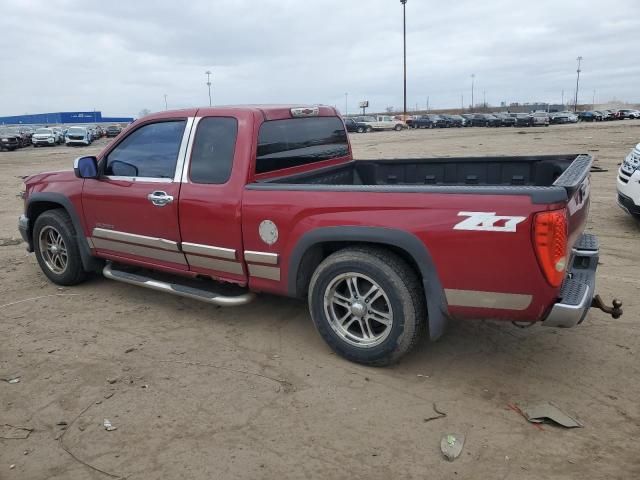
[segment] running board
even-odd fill
[[[210,291],[157,280],[144,276],[127,272],[112,269],[112,265],[108,262],[103,269],[103,275],[107,278],[129,284],[136,285],[154,290],[168,293],[179,296],[197,300],[220,306],[238,306],[250,303],[255,297],[254,293],[249,292],[236,296],[226,296]]]

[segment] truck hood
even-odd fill
[[[72,169],[67,171],[44,172],[28,176],[24,181],[27,191],[39,185],[45,185],[51,183],[78,181]]]

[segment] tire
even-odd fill
[[[368,126],[365,131],[367,133],[371,133],[372,131],[372,127]]]
[[[396,131],[400,131],[402,130],[402,126],[399,124],[395,126],[394,129]]]
[[[60,209],[46,211],[37,217],[33,230],[33,243],[37,261],[44,274],[55,284],[69,286],[78,284],[85,280],[86,274],[83,268],[78,244],[76,238],[76,233],[72,221],[66,212]],[[47,249],[46,244],[53,245],[52,248]]]
[[[419,278],[406,262],[394,254],[383,249],[367,247],[343,249],[329,256],[318,266],[311,279],[308,296],[310,312],[316,328],[325,341],[334,351],[350,361],[373,366],[388,365],[398,360],[413,348],[426,328],[426,309],[424,295]],[[388,323],[379,322],[368,312],[376,312],[379,319],[385,319]],[[348,287],[355,277],[357,288]],[[358,295],[349,294],[355,290]]]
[[[364,133],[364,131],[365,131],[363,127],[358,127],[357,129],[357,133]]]

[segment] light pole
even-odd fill
[[[562,89],[561,98],[562,96],[561,104],[563,107],[564,109],[564,89]]]
[[[208,70],[204,73],[207,75],[207,82],[209,98],[209,105],[211,108],[212,104],[211,87],[210,75],[211,77],[212,72]]]
[[[165,110],[168,110],[167,97],[169,96],[166,94],[164,94]]]
[[[475,74],[471,74],[471,80],[472,78],[471,87],[471,110],[473,110],[474,106],[474,86]]]
[[[579,81],[581,69],[580,70],[581,64],[581,62],[583,58],[582,56],[578,56],[577,59],[578,64],[577,71],[576,90],[575,94],[574,113],[577,112],[578,97],[579,85]]]
[[[404,119],[406,119],[407,113],[407,86],[406,53],[406,6],[407,0],[399,0],[403,8],[403,75],[403,81],[404,79],[403,88],[403,111]]]
[[[348,116],[348,93],[345,92],[345,116]]]

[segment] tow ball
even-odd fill
[[[622,316],[623,312],[622,308],[622,302],[619,300],[614,298],[612,302],[612,306],[607,306],[598,294],[592,300],[591,306],[599,309],[607,314],[611,315],[612,319],[617,319]]]

